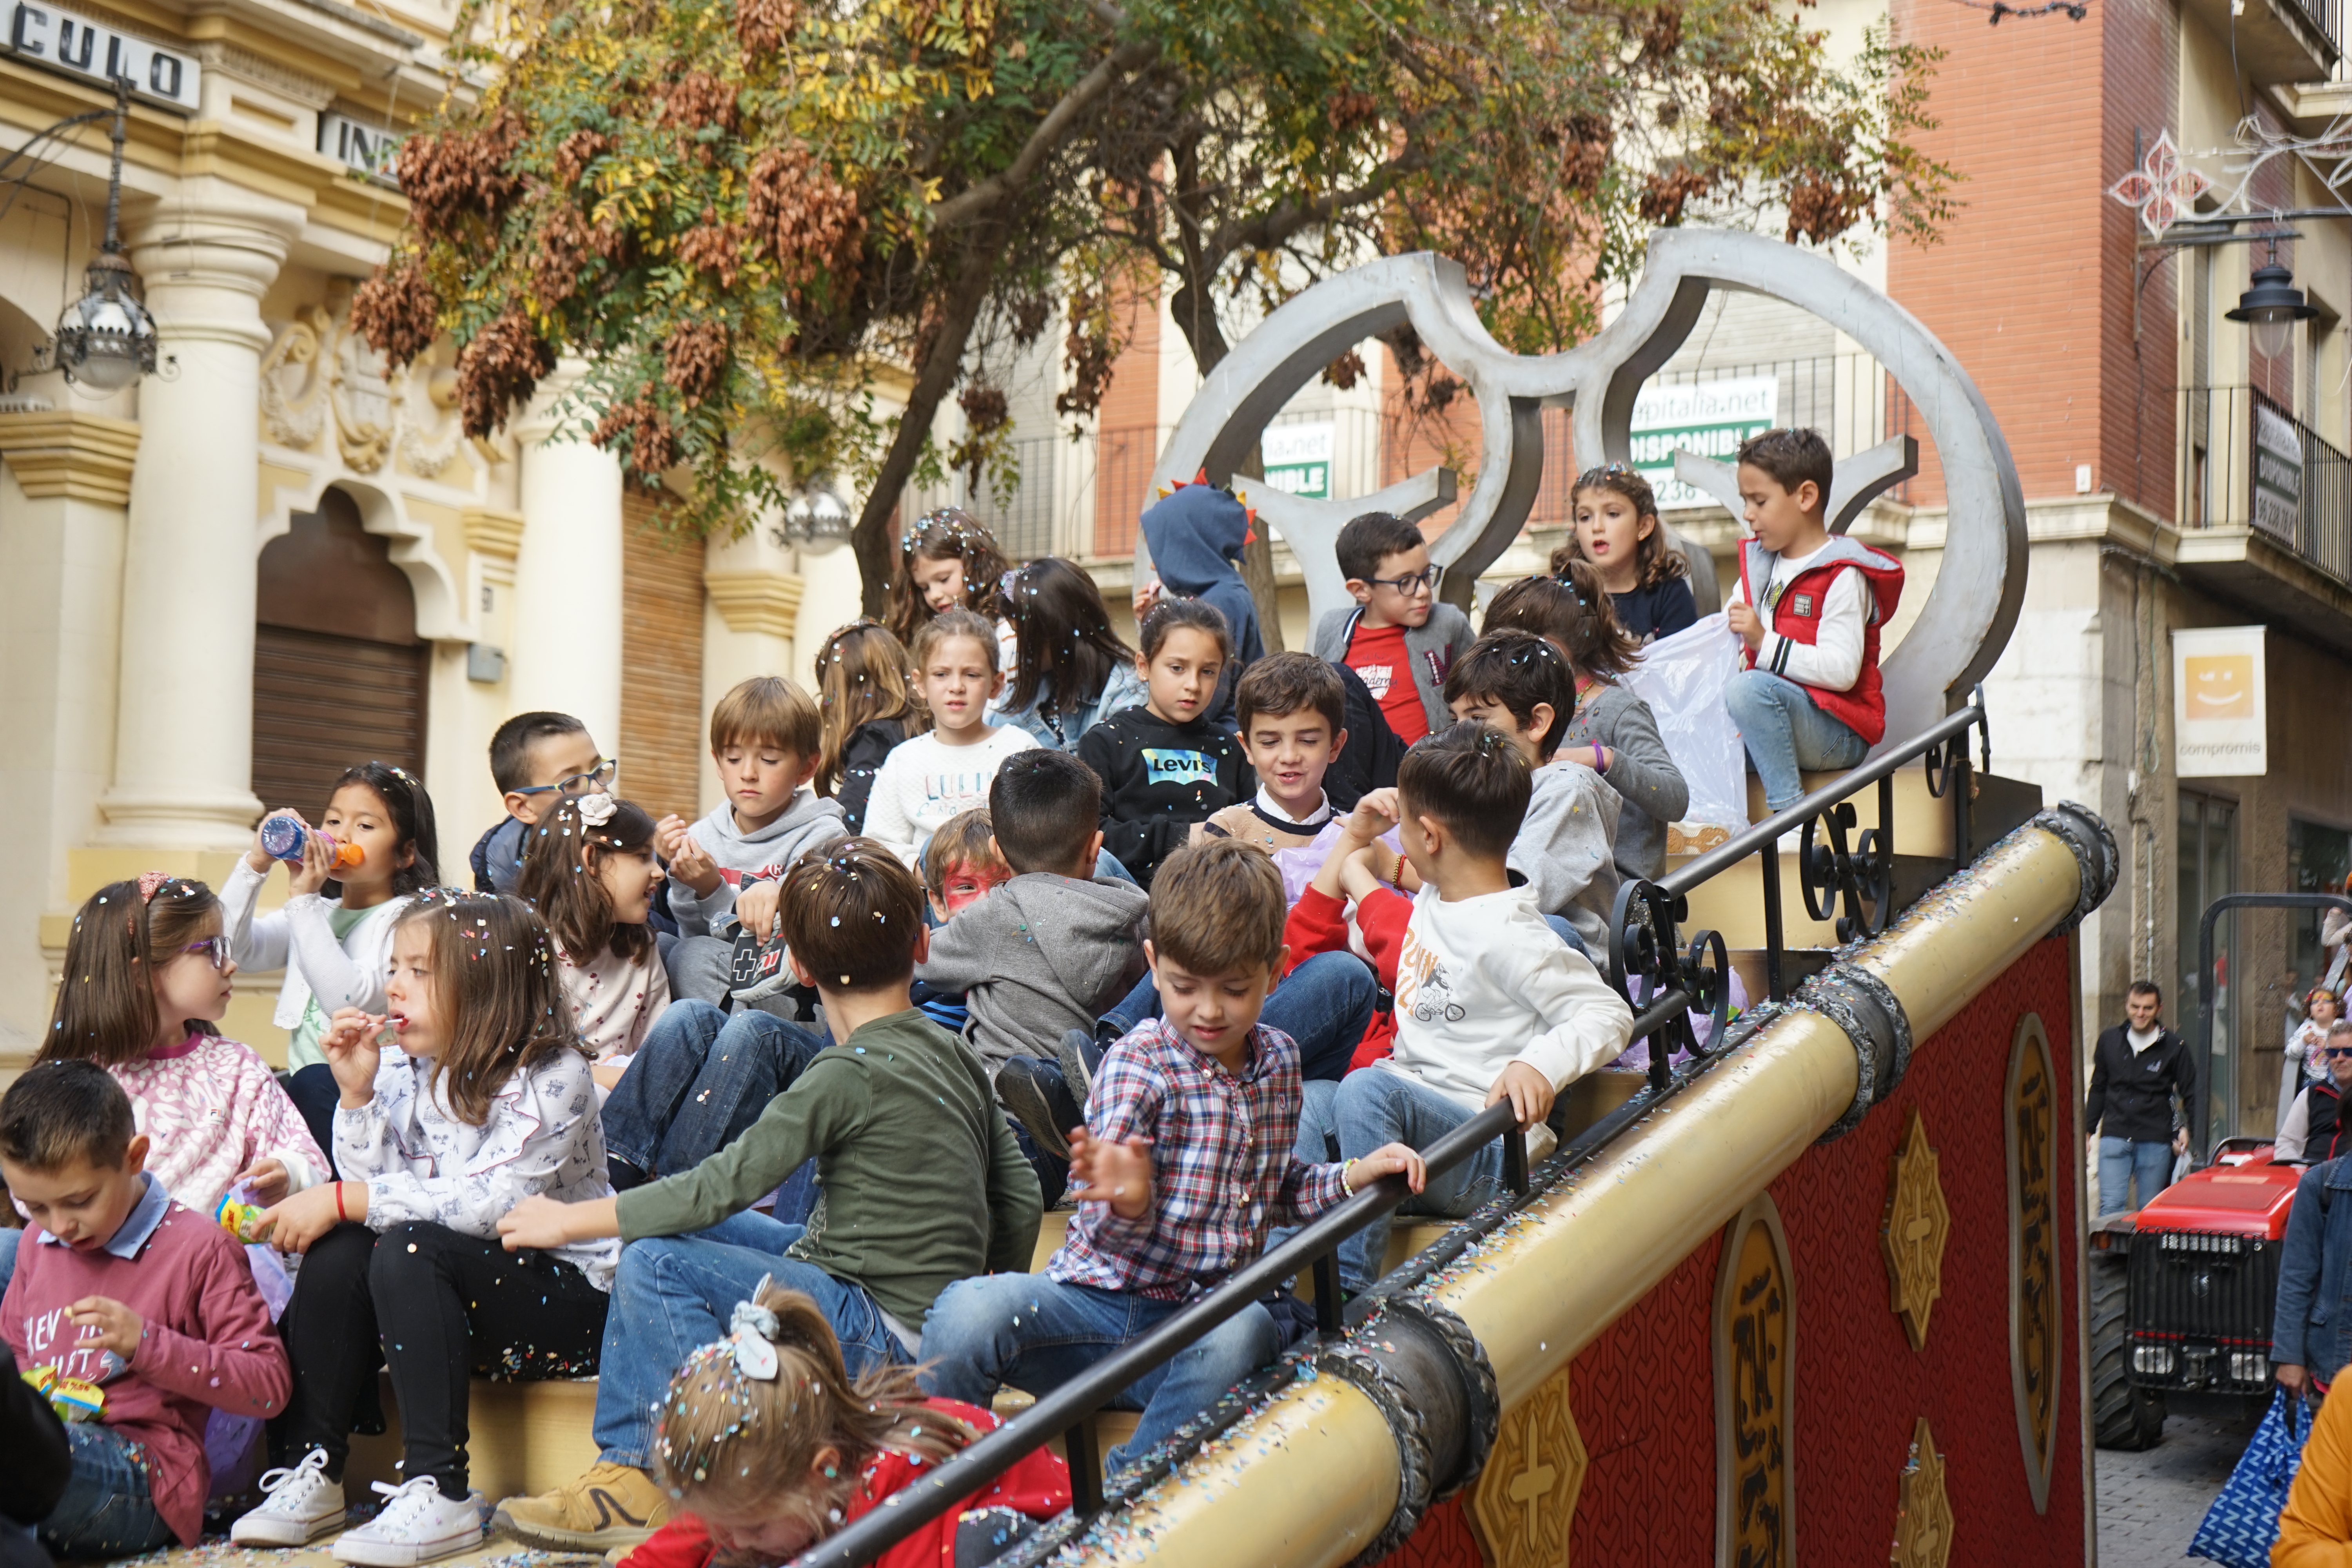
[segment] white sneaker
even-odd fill
[[[483,1516],[478,1493],[459,1500],[445,1498],[432,1476],[420,1476],[395,1488],[380,1481],[372,1486],[388,1499],[382,1511],[370,1522],[344,1532],[335,1542],[331,1552],[338,1561],[377,1568],[405,1568],[477,1547],[484,1540]]]
[[[342,1484],[326,1478],[324,1468],[327,1457],[322,1449],[313,1448],[296,1466],[271,1469],[261,1476],[264,1501],[235,1521],[229,1534],[234,1544],[255,1546],[299,1546],[342,1528],[347,1513]]]

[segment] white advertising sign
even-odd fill
[[[1730,461],[1747,439],[1774,426],[1776,421],[1778,377],[1762,375],[1677,384],[1649,384],[1638,394],[1631,421],[1632,465],[1651,483],[1662,510],[1717,504],[1714,499],[1682,483],[1674,473],[1675,451],[1684,449],[1704,458]]]
[[[2173,631],[2172,636],[2176,775],[2182,777],[2259,777],[2266,773],[2266,683],[2263,626]]]
[[[1262,436],[1262,449],[1266,482],[1275,488],[1297,496],[1323,499],[1330,495],[1330,470],[1334,449],[1335,426],[1327,421],[1266,427]]]
[[[2292,544],[2296,537],[2301,505],[2303,451],[2299,432],[2288,416],[2258,402],[2253,408],[2253,456],[2251,517],[2256,527]]]
[[[116,79],[127,80],[134,96],[192,113],[200,107],[200,66],[195,57],[130,36],[54,5],[22,0],[0,0],[0,16],[5,16],[5,30],[0,30],[0,47],[19,59],[110,88]]]

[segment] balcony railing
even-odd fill
[[[2352,584],[2352,458],[2298,421],[2279,403],[2251,385],[2185,388],[2180,391],[2177,515],[2184,530],[2246,527],[2262,533],[2336,582]]]

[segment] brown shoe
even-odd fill
[[[600,1461],[570,1485],[535,1497],[509,1498],[501,1503],[493,1518],[493,1527],[530,1546],[556,1552],[604,1552],[617,1547],[632,1547],[650,1537],[671,1516],[668,1501],[644,1471],[625,1465]]]

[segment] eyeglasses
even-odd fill
[[[1405,574],[1393,578],[1371,578],[1367,581],[1372,587],[1388,586],[1394,588],[1400,594],[1410,597],[1418,590],[1433,588],[1440,574],[1440,568],[1433,564],[1418,573]]]
[[[2330,1057],[2352,1057],[2352,1047],[2337,1047],[2331,1045],[2325,1047],[2325,1054]]]
[[[215,971],[226,972],[230,965],[231,947],[225,935],[215,935],[185,945],[182,950],[183,953],[203,952]]]
[[[616,778],[620,759],[602,757],[592,770],[562,778],[553,784],[524,787],[511,793],[529,795],[554,792],[571,797],[609,789]]]

